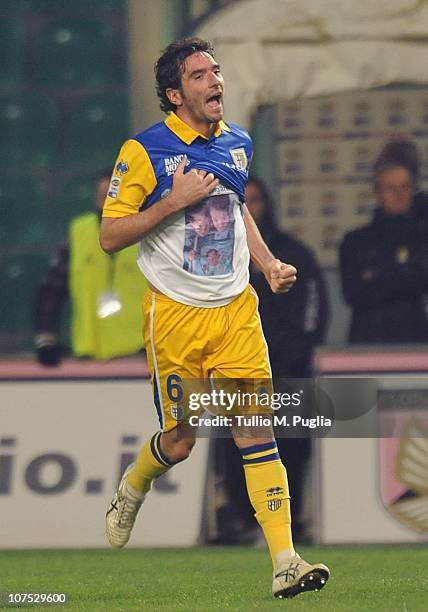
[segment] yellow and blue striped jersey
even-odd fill
[[[205,307],[215,307],[226,304],[243,291],[248,282],[248,266],[249,258],[242,212],[242,205],[252,151],[252,142],[247,132],[235,125],[220,122],[213,136],[206,138],[185,123],[172,112],[164,122],[156,124],[126,142],[119,153],[105,203],[103,216],[116,218],[138,213],[145,207],[154,205],[171,190],[174,171],[185,154],[188,160],[187,170],[195,168],[211,172],[220,179],[220,184],[210,196],[197,205],[167,219],[141,240],[138,259],[138,264],[149,281],[158,289],[173,299],[186,304]]]

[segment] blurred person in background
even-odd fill
[[[382,160],[386,162],[395,163],[406,168],[411,174],[413,181],[413,191],[412,206],[414,213],[418,219],[418,223],[422,225],[421,229],[428,234],[428,194],[422,190],[420,185],[421,177],[421,159],[419,150],[416,144],[409,140],[390,140],[382,149],[378,157],[378,164]]]
[[[299,390],[305,382],[291,379],[310,379],[312,375],[312,363],[314,348],[324,341],[328,320],[328,298],[321,270],[311,250],[287,233],[279,230],[275,217],[274,204],[265,183],[257,177],[250,177],[245,189],[246,205],[257,225],[265,242],[280,260],[293,261],[299,272],[298,280],[290,293],[272,294],[263,275],[256,266],[250,264],[250,282],[257,292],[259,299],[259,310],[268,347],[275,391],[288,392],[286,378],[293,385],[297,382]],[[245,486],[240,469],[240,456],[230,439],[217,439],[219,474],[226,472],[224,485],[226,493],[220,515],[219,539],[231,543],[242,537],[250,539],[258,534],[249,502],[246,498]],[[303,491],[311,449],[311,440],[307,437],[294,437],[282,438],[277,430],[277,442],[280,455],[286,465],[290,484],[292,514],[293,518],[293,536],[298,541],[305,538]],[[238,487],[243,500],[236,504],[236,491]]]
[[[273,378],[303,378],[312,376],[312,359],[315,346],[323,343],[328,321],[328,298],[321,270],[311,250],[288,233],[279,230],[275,217],[275,210],[273,201],[264,182],[255,177],[250,177],[246,187],[246,205],[253,216],[266,243],[281,258],[287,254],[289,260],[295,261],[300,273],[299,278],[292,292],[281,295],[269,294],[262,274],[251,264],[250,273],[250,281],[259,296],[259,310],[262,318],[264,334],[268,342]]]
[[[349,334],[349,343],[428,343],[427,297],[428,293],[428,257],[427,196],[422,192],[418,192],[419,160],[416,147],[407,142],[391,142],[383,148],[374,165],[373,178],[373,191],[378,205],[369,224],[346,234],[340,246],[339,256],[342,287],[345,299],[352,308],[352,319]]]
[[[95,210],[77,216],[70,222],[68,242],[60,247],[53,257],[46,274],[38,286],[35,304],[35,344],[37,361],[45,366],[57,366],[61,361],[63,351],[60,345],[59,333],[62,313],[68,299],[71,303],[71,349],[74,356],[103,360],[138,353],[144,346],[140,331],[143,323],[140,305],[147,283],[136,265],[137,249],[134,245],[112,256],[107,255],[99,246],[99,228],[102,208],[110,183],[111,170],[106,170],[99,175],[95,182],[94,204]]]

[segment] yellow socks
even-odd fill
[[[254,445],[240,450],[242,456],[248,494],[255,511],[255,516],[262,529],[268,545],[274,567],[279,552],[294,555],[291,526],[290,497],[286,470],[280,459],[276,443],[273,441],[265,444]]]
[[[160,448],[160,440],[161,432],[159,431],[153,437],[148,440],[139,453],[133,468],[129,473],[127,479],[130,486],[137,491],[146,494],[150,489],[153,480],[163,474],[175,464],[169,461]]]
[[[256,445],[241,450],[248,494],[255,511],[255,516],[263,531],[268,545],[274,566],[279,553],[294,555],[291,527],[290,498],[286,470],[280,460],[276,442]],[[160,447],[160,438],[161,432],[157,432],[152,438],[148,440],[139,453],[134,466],[128,475],[128,483],[135,491],[145,494],[150,490],[153,480],[165,472],[174,465],[164,454]]]

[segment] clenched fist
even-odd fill
[[[274,293],[284,293],[290,290],[296,281],[296,276],[297,272],[296,268],[277,259],[273,259],[268,265],[266,273],[266,278],[271,288]]]

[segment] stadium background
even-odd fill
[[[305,9],[288,2],[167,1],[151,2],[103,0],[67,2],[62,0],[13,0],[0,6],[2,70],[0,76],[0,125],[2,134],[0,203],[2,208],[0,267],[1,287],[0,354],[22,353],[32,350],[32,302],[36,285],[54,248],[65,239],[70,218],[92,207],[93,176],[111,165],[122,139],[162,118],[154,91],[153,65],[159,50],[178,35],[196,32],[211,36],[224,55],[222,59],[230,97],[226,107],[229,118],[249,127],[255,141],[254,173],[267,179],[277,202],[279,223],[312,246],[323,265],[333,309],[327,341],[329,345],[344,345],[349,315],[338,285],[336,249],[345,231],[362,224],[369,218],[373,204],[370,187],[370,170],[374,157],[388,137],[400,135],[412,138],[419,146],[423,159],[422,184],[428,180],[428,98],[423,71],[415,71],[412,51],[420,66],[425,47],[418,41],[424,28],[423,15],[400,13],[407,3],[398,0],[385,12],[386,32],[381,8],[373,14],[379,29],[366,30],[370,7],[359,9],[352,1],[333,19],[337,1],[329,0],[322,10],[314,9],[317,17],[325,16],[324,32],[319,33],[305,17]],[[379,36],[384,55],[391,49],[391,63],[404,47],[402,65],[391,67],[375,50],[354,67],[341,48],[331,51],[328,59],[321,57],[325,46],[354,45],[357,54],[366,36]],[[281,77],[261,78],[257,61],[249,78],[248,58],[258,54],[258,62],[269,61],[266,49],[274,53],[273,74],[282,67]],[[236,37],[231,44],[229,32],[219,34],[225,23],[235,23]],[[63,325],[63,341],[68,342],[67,313]],[[241,15],[247,10],[253,16],[242,25]],[[355,31],[346,32],[351,16],[355,21]],[[296,59],[299,69],[285,62],[284,57]],[[325,61],[330,60],[333,67],[325,78]],[[308,58],[305,43],[316,47]],[[248,76],[236,79],[233,70]],[[231,8],[240,13],[228,15]]]
[[[364,223],[371,213],[370,168],[374,156],[389,136],[399,134],[416,140],[423,156],[422,181],[428,180],[428,98],[426,66],[428,15],[422,4],[400,1],[378,3],[330,0],[320,3],[265,0],[91,0],[11,0],[0,3],[0,132],[2,136],[0,176],[0,353],[1,357],[0,498],[3,510],[0,548],[49,548],[102,546],[104,536],[97,521],[122,466],[141,443],[135,428],[141,413],[141,399],[150,393],[135,382],[142,372],[133,363],[120,371],[71,365],[53,381],[41,380],[32,365],[32,305],[35,287],[55,247],[64,240],[71,217],[92,207],[93,175],[112,164],[120,143],[129,135],[162,118],[155,95],[152,66],[161,48],[181,34],[199,32],[215,42],[231,96],[226,98],[226,117],[248,126],[255,140],[254,172],[268,180],[278,204],[280,225],[299,234],[318,254],[328,283],[332,312],[327,348],[321,352],[317,363],[321,373],[383,376],[383,388],[425,387],[427,367],[426,351],[405,350],[355,355],[344,346],[348,314],[339,291],[335,252],[344,230]],[[399,522],[384,506],[379,487],[381,455],[379,440],[335,440],[317,445],[317,465],[308,486],[316,542],[421,542],[428,532]],[[136,534],[134,545],[187,545],[199,542],[215,520],[209,499],[215,485],[204,470],[209,457],[208,444],[202,444],[198,461],[154,493],[152,516],[159,524],[147,523]],[[105,388],[112,377],[121,377],[121,398]],[[349,59],[363,47],[373,47],[360,66]],[[271,79],[261,75],[260,62],[272,57]],[[115,411],[125,395],[124,417],[118,427]],[[191,494],[194,506],[191,518],[182,499]],[[171,515],[175,516],[171,534],[161,528]],[[142,429],[152,430],[156,422],[145,415]],[[93,462],[95,455],[110,452],[114,457]],[[68,341],[67,312],[63,324],[63,342]],[[182,483],[191,481],[192,491],[179,490]],[[355,43],[354,50],[343,50],[342,43]],[[156,499],[165,505],[161,521]],[[380,549],[378,565],[388,559]]]

